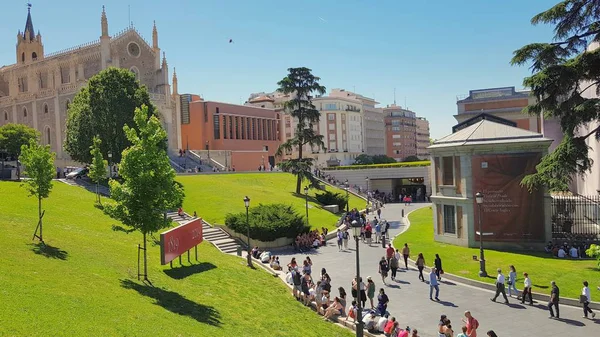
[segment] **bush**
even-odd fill
[[[315,194],[315,196],[318,202],[324,205],[338,205],[340,210],[340,211],[345,209],[348,200],[346,196],[339,193],[334,193],[330,191],[326,191],[323,193],[318,194],[320,193]]]
[[[299,234],[306,233],[310,230],[310,226],[307,226],[305,219],[294,210],[291,205],[279,204],[270,204],[266,205],[260,204],[249,209],[250,238],[264,242],[273,241],[281,237],[294,238]],[[247,235],[246,212],[239,213],[227,213],[225,220],[226,226],[238,233]]]
[[[386,164],[357,165],[342,166],[322,168],[323,171],[344,170],[358,170],[362,169],[383,168],[387,168],[410,167],[426,167],[431,165],[431,162],[427,160],[428,161],[406,162],[401,162]]]

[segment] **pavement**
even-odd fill
[[[489,301],[494,292],[441,278],[439,302],[429,300],[429,285],[418,280],[418,270],[409,265],[409,270],[398,269],[397,281],[393,281],[388,277],[384,286],[378,273],[378,261],[386,254],[380,243],[369,245],[360,243],[360,274],[366,282],[366,276],[371,276],[376,285],[376,289],[383,287],[390,300],[388,310],[399,322],[402,327],[408,326],[419,331],[419,337],[437,337],[436,330],[440,315],[445,313],[451,321],[456,335],[460,332],[464,311],[469,309],[479,322],[478,336],[484,337],[489,329],[493,330],[500,336],[542,336],[546,337],[579,336],[600,336],[600,312],[595,320],[582,318],[583,313],[581,307],[560,306],[561,319],[550,319],[545,303],[534,303],[534,306],[523,305],[515,298],[509,298],[510,304],[506,305],[500,297],[496,303]],[[338,251],[335,239],[329,240],[327,246],[311,251],[306,254],[298,254],[289,249],[273,252],[279,256],[283,267],[295,256],[300,266],[306,255],[310,256],[313,263],[313,277],[318,277],[322,268],[326,268],[332,280],[332,292],[337,296],[339,286],[344,287],[348,295],[348,302],[351,302],[351,281],[356,273],[356,258],[355,241],[351,238],[348,251]],[[430,204],[418,203],[407,207],[402,204],[388,204],[382,210],[382,217],[390,223],[390,237],[394,237],[408,228],[407,221],[400,216],[403,209],[406,215],[411,211]],[[413,246],[408,241],[412,257],[418,253],[418,247]],[[424,256],[426,261],[433,261],[433,257]],[[443,261],[443,251],[439,253]],[[280,277],[286,277],[281,272]]]

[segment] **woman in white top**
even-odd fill
[[[510,265],[509,268],[508,287],[508,297],[512,297],[511,293],[511,289],[514,290],[515,296],[518,296],[518,291],[516,287],[516,283],[517,275],[514,265]]]
[[[523,273],[524,279],[524,286],[523,291],[521,297],[521,303],[525,303],[526,296],[528,296],[530,305],[533,305],[532,295],[531,290],[532,284],[530,279],[528,275],[528,273]]]
[[[584,287],[583,287],[581,296],[580,300],[583,304],[583,306],[584,318],[588,318],[588,313],[592,314],[592,318],[595,318],[595,314],[589,307],[589,303],[591,302],[591,298],[590,291],[588,285],[589,285],[587,281],[583,282]]]

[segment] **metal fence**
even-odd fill
[[[552,212],[552,235],[553,239],[577,240],[583,240],[595,242],[600,242],[600,196],[568,195],[570,196],[553,196],[551,208]]]

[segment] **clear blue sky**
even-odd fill
[[[559,0],[443,0],[423,1],[391,0],[335,1],[331,0],[275,1],[248,0],[192,1],[173,0],[169,1],[111,0],[100,1],[48,0],[33,1],[32,16],[35,29],[41,31],[46,53],[52,52],[97,39],[100,34],[101,5],[106,6],[111,35],[128,26],[128,4],[131,8],[131,20],[146,39],[151,41],[152,21],[156,20],[159,32],[159,45],[166,53],[169,66],[177,68],[180,92],[197,93],[210,100],[238,103],[245,101],[250,93],[276,90],[276,82],[285,76],[287,67],[309,66],[327,88],[345,88],[374,98],[384,105],[393,103],[394,87],[398,104],[404,106],[405,97],[409,108],[430,121],[432,137],[438,138],[450,133],[456,111],[456,95],[467,94],[470,89],[506,86],[522,87],[522,78],[528,74],[528,67],[512,67],[509,63],[513,51],[526,43],[549,40],[552,35],[551,26],[530,26],[530,17],[554,4]],[[0,25],[0,65],[15,63],[16,30],[24,30],[27,2],[10,0],[1,5],[3,16]]]

